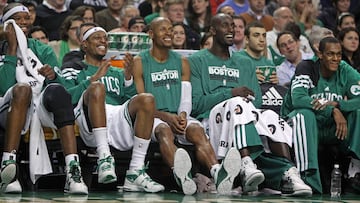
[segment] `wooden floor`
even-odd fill
[[[302,202],[307,203],[311,202],[315,203],[322,202],[345,202],[349,203],[356,202],[360,202],[360,195],[354,195],[350,194],[342,195],[341,199],[336,200],[332,200],[329,195],[316,195],[306,198],[293,198],[283,197],[279,195],[267,195],[261,194],[257,196],[243,196],[239,195],[227,196],[220,196],[216,194],[202,193],[204,194],[197,194],[193,196],[186,196],[182,194],[174,192],[169,192],[152,194],[146,193],[122,192],[110,191],[112,192],[90,192],[90,194],[86,196],[72,195],[68,195],[61,192],[50,192],[25,192],[22,194],[2,194],[0,197],[0,202],[86,202],[149,202],[183,202],[181,203],[190,202],[204,203],[217,202],[231,203],[234,202],[269,202],[273,203],[278,202]]]

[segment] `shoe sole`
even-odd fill
[[[7,166],[1,171],[1,181],[0,188],[1,192],[4,192],[6,189],[7,185],[13,181],[15,179],[16,175],[16,168],[17,170],[16,164],[11,164]]]
[[[195,193],[197,189],[196,183],[189,177],[188,176],[189,172],[190,172],[192,167],[192,163],[190,158],[188,154],[184,149],[180,148],[176,150],[174,160],[174,172],[176,176],[180,179],[183,192],[186,195],[191,195]]]
[[[124,181],[123,191],[130,192],[142,192],[155,193],[160,192],[165,190],[165,187],[161,185],[159,185],[158,189],[155,190],[150,188],[146,188],[142,186],[139,186],[134,183],[132,183],[126,179],[126,176],[125,178],[125,183]]]
[[[222,165],[224,170],[226,171],[227,175],[219,184],[217,187],[218,194],[227,194],[231,193],[231,191],[235,177],[239,174],[240,170],[241,157],[237,149],[233,148],[231,148],[227,153],[223,161]]]
[[[250,192],[258,190],[258,185],[262,183],[265,179],[264,174],[261,172],[257,172],[253,174],[252,174],[249,179],[245,182],[243,190],[243,192],[247,193]]]
[[[9,194],[18,194],[22,193],[22,189],[20,184],[18,180],[14,180],[16,181],[11,181],[7,186],[4,191],[4,193]]]
[[[285,194],[287,193],[283,193],[280,195],[287,197],[296,196],[300,196],[305,197],[312,196],[312,190],[303,189],[305,190],[299,190],[292,192],[294,193]]]
[[[88,191],[79,190],[71,191],[67,189],[64,189],[64,193],[71,194],[84,195],[88,195]]]

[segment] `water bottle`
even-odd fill
[[[334,164],[334,168],[331,173],[331,189],[330,187],[331,198],[340,198],[341,192],[341,181],[342,173],[340,169],[339,168],[339,164]]]

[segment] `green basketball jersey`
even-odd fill
[[[251,60],[243,56],[236,52],[228,59],[224,60],[212,54],[208,49],[204,49],[190,56],[189,59],[191,70],[192,94],[193,94],[192,98],[193,104],[192,111],[192,115],[198,119],[208,118],[210,111],[215,105],[232,97],[231,90],[237,87],[246,86],[254,92],[255,96],[255,101],[252,102],[256,107],[260,107],[262,103],[261,90],[256,76],[255,67]]]
[[[113,67],[109,67],[109,68],[105,76],[101,77],[99,80],[99,82],[103,83],[105,88],[106,96],[105,100],[106,104],[117,105],[121,105],[129,99],[136,94],[136,89],[134,84],[127,87],[125,86],[125,82],[123,70]],[[86,64],[88,66],[80,71],[79,70],[71,69],[65,70],[68,72],[73,72],[65,79],[67,80],[66,87],[68,91],[72,96],[72,103],[77,104],[83,92],[87,89],[90,84],[90,78],[98,71],[98,67],[92,65]]]
[[[323,78],[320,73],[320,61],[304,60],[297,67],[291,83],[291,87],[285,97],[281,112],[282,116],[288,115],[293,109],[302,108],[312,109],[311,101],[318,98],[323,98],[330,101],[336,101],[339,103],[341,111],[346,112],[353,111],[360,108],[360,74],[353,68],[345,62],[341,61],[338,69],[332,77],[328,78]],[[333,107],[329,106],[322,111],[317,112],[328,118],[331,116]]]
[[[177,113],[178,108],[180,103],[181,96],[181,92],[182,60],[180,55],[170,50],[168,59],[164,62],[157,62],[150,54],[150,50],[145,50],[139,54],[141,58],[142,62],[145,91],[154,95],[155,99],[156,105],[157,110],[162,111],[173,113]]]

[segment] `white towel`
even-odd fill
[[[15,30],[18,43],[17,55],[18,59],[16,70],[16,78],[17,82],[25,83],[29,84],[32,88],[34,105],[35,105],[35,110],[32,116],[32,120],[30,128],[30,137],[29,158],[30,178],[35,185],[36,180],[42,175],[52,173],[52,169],[46,145],[43,131],[39,117],[36,108],[39,104],[40,98],[40,93],[42,89],[43,83],[45,78],[38,73],[38,69],[40,69],[43,65],[33,52],[28,48],[27,39],[25,35],[21,29],[16,23],[13,19],[8,19],[4,24],[4,30],[6,29],[7,25],[11,23]]]
[[[228,150],[232,147],[234,139],[242,139],[236,136],[236,132],[235,127],[239,125],[243,125],[251,122],[255,122],[256,120],[253,112],[257,110],[256,109],[251,102],[246,102],[244,98],[240,97],[234,97],[216,105],[211,111],[209,117],[209,133],[210,141],[213,147],[218,159],[224,158]],[[242,141],[245,148],[247,144],[245,140]]]

